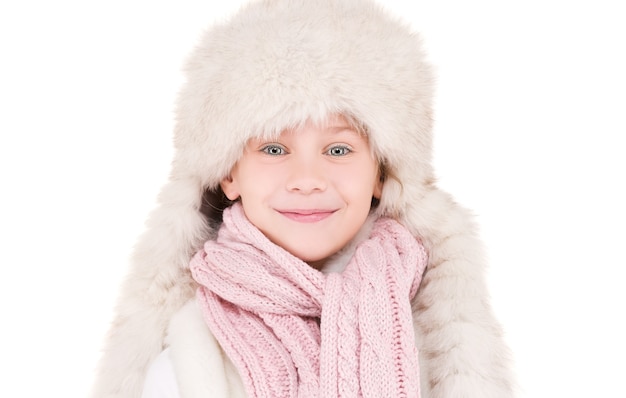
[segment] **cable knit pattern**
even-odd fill
[[[200,284],[197,296],[207,324],[239,371],[249,396],[257,398],[353,397],[376,398],[419,397],[419,370],[410,303],[416,292],[427,262],[426,250],[404,227],[392,219],[382,218],[376,221],[370,237],[359,245],[343,273],[323,274],[270,241],[246,219],[241,205],[236,204],[224,212],[224,221],[216,241],[209,240],[193,258],[190,265],[193,276]]]

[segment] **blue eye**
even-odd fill
[[[261,150],[261,151],[269,155],[276,156],[282,155],[286,153],[285,149],[282,147],[278,145],[272,144],[264,146]]]
[[[329,155],[334,156],[338,156],[338,157],[347,155],[352,151],[349,147],[341,145],[337,145],[332,147],[328,149],[326,153]]]

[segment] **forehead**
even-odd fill
[[[255,137],[251,140],[275,139],[286,133],[292,134],[296,134],[306,129],[313,128],[325,133],[352,132],[366,139],[368,138],[367,130],[362,123],[360,123],[355,119],[342,114],[333,114],[321,120],[306,119],[291,126],[288,126],[280,130],[264,132]]]

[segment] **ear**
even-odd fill
[[[240,194],[238,185],[235,179],[230,175],[220,181],[220,186],[225,195],[229,200],[233,201],[239,198]]]
[[[377,178],[377,180],[374,187],[373,193],[373,197],[377,199],[380,199],[382,195],[382,191],[384,183],[384,182],[381,178]]]
[[[379,163],[377,174],[372,196],[376,199],[380,199],[382,195],[383,186],[386,179],[386,174],[385,167],[381,164],[383,163]]]

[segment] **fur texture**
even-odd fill
[[[187,81],[178,100],[174,158],[170,179],[159,195],[159,205],[148,220],[146,233],[140,238],[117,308],[117,316],[109,333],[92,397],[139,397],[147,367],[166,345],[165,336],[172,316],[192,297],[196,287],[189,274],[188,262],[205,240],[213,238],[216,226],[202,211],[205,190],[214,189],[237,161],[247,140],[253,136],[272,135],[307,120],[322,121],[331,113],[343,113],[366,125],[372,147],[389,172],[376,213],[396,218],[423,242],[429,253],[429,264],[413,306],[422,375],[422,397],[509,397],[513,395],[508,355],[499,326],[491,311],[484,278],[485,260],[470,214],[435,186],[431,162],[432,143],[431,126],[432,71],[422,51],[419,38],[404,24],[368,0],[266,0],[252,3],[227,22],[208,30],[186,65]]]

